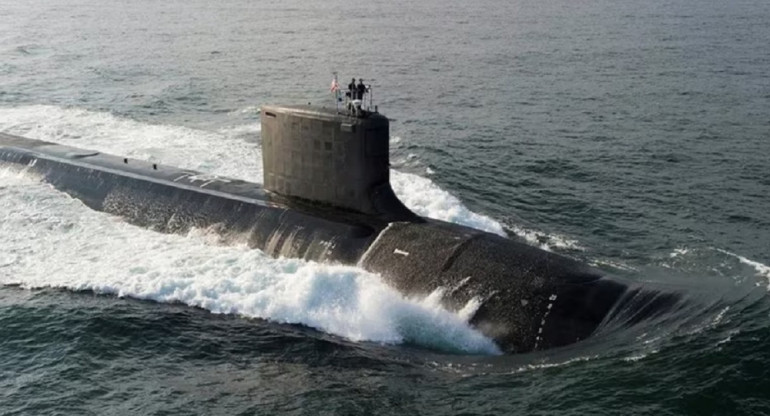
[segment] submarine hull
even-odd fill
[[[355,265],[381,275],[386,282],[407,296],[424,296],[440,290],[443,305],[448,309],[470,311],[470,324],[496,341],[502,351],[510,353],[538,350],[567,345],[588,337],[609,317],[620,299],[634,290],[623,282],[603,277],[594,270],[576,261],[492,234],[462,226],[419,217],[403,220],[359,213],[266,192],[257,184],[119,157],[47,142],[0,134],[0,162],[24,170],[81,201],[90,208],[119,216],[131,223],[166,233],[185,233],[194,227],[215,229],[227,241],[244,242],[271,255]]]

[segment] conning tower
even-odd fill
[[[262,106],[261,111],[261,128],[264,180],[264,189],[288,197],[379,217],[387,221],[412,221],[420,219],[405,207],[395,195],[390,185],[389,150],[389,120],[378,112],[342,113],[338,110],[309,106]]]

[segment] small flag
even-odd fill
[[[336,76],[332,81],[330,89],[331,92],[336,92],[340,90],[340,88]]]

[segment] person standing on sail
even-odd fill
[[[363,100],[364,95],[367,89],[363,82],[363,79],[359,78],[359,82],[357,86],[357,94],[356,98],[359,100]]]
[[[351,100],[356,99],[356,89],[355,78],[353,78],[351,82],[348,86],[348,90],[347,95]]]

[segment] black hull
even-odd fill
[[[567,345],[588,337],[609,317],[620,300],[639,290],[624,283],[599,275],[597,271],[576,261],[531,246],[467,227],[417,217],[404,221],[389,222],[386,216],[368,215],[276,195],[265,191],[257,184],[198,173],[0,133],[0,160],[36,175],[56,188],[82,201],[91,208],[125,218],[128,222],[165,233],[184,233],[193,228],[214,228],[227,240],[242,241],[271,255],[356,265],[382,276],[385,281],[405,295],[426,295],[437,290],[443,291],[443,304],[451,310],[457,310],[472,302],[477,303],[470,322],[484,334],[494,339],[504,352],[525,352]]]

